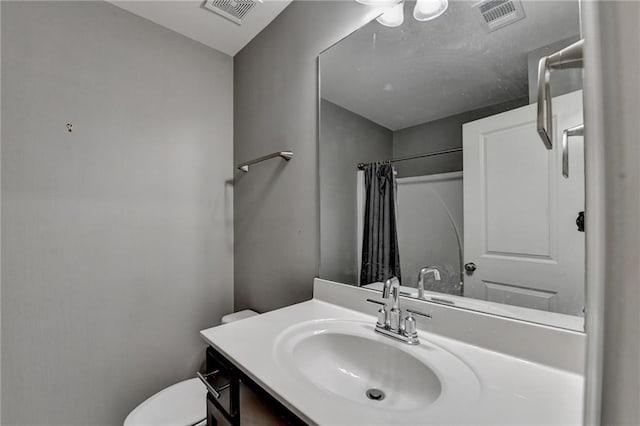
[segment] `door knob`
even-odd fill
[[[474,272],[477,268],[476,264],[472,262],[464,264],[464,267],[466,271],[466,272],[470,273]]]
[[[585,232],[585,213],[584,211],[580,211],[576,219],[576,224],[579,232]]]

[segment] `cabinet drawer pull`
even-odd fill
[[[198,371],[196,374],[199,379],[200,379],[207,389],[208,391],[214,398],[219,399],[221,395],[220,394],[222,391],[229,388],[231,384],[226,384],[218,388],[216,388],[207,381],[207,378],[212,377],[219,373],[219,369],[204,375]]]

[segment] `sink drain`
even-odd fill
[[[383,391],[379,389],[373,388],[366,391],[366,395],[369,399],[377,401],[382,401],[385,397],[385,395]]]

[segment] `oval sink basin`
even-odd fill
[[[451,397],[457,404],[477,398],[480,388],[478,379],[468,366],[454,355],[443,349],[426,341],[417,346],[411,346],[375,333],[373,325],[357,321],[333,320],[323,320],[304,323],[291,327],[279,335],[274,348],[276,360],[285,368],[316,387],[350,404],[359,404],[381,409],[405,411],[423,409],[441,404]]]
[[[344,398],[357,402],[379,401],[395,409],[411,409],[430,404],[437,399],[441,392],[441,382],[432,370],[413,356],[393,346],[362,337],[332,332],[326,332],[313,335],[301,340],[293,349],[294,362],[312,383]],[[373,395],[367,396],[367,391],[372,391]]]

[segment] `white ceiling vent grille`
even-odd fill
[[[239,25],[241,24],[243,20],[248,14],[257,4],[262,2],[262,0],[206,0],[203,7],[222,16],[231,21]]]
[[[506,26],[524,18],[525,16],[523,6],[519,0],[486,0],[475,4],[471,7],[477,11],[479,19],[485,29],[490,32]]]

